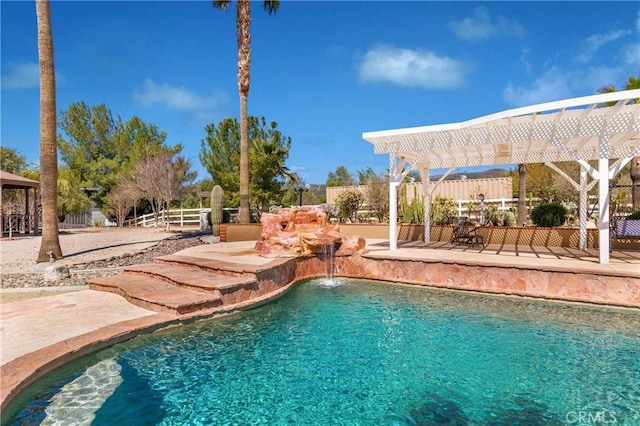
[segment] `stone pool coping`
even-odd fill
[[[119,296],[88,290],[2,305],[1,346],[10,345],[14,352],[7,358],[3,352],[0,369],[0,409],[2,413],[31,384],[61,366],[80,357],[140,335],[257,306],[280,296],[300,281],[326,274],[326,263],[318,258],[293,258],[287,261],[262,258],[251,251],[255,242],[238,242],[192,247],[179,254],[253,265],[257,268],[273,270],[269,285],[278,289],[262,297],[226,307],[180,316],[153,312],[130,305]],[[334,274],[338,276],[393,281],[422,286],[587,303],[603,306],[628,308],[640,313],[640,261],[635,259],[604,265],[588,261],[588,253],[577,259],[553,253],[524,255],[492,254],[490,246],[482,249],[434,247],[411,242],[390,253],[386,240],[368,240],[368,254],[334,259]],[[28,343],[37,333],[38,327],[48,330],[47,340],[41,339],[41,347]],[[97,307],[107,312],[111,316],[100,316]],[[273,282],[278,275],[280,282]]]

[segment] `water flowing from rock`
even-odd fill
[[[334,268],[335,244],[331,243],[329,244],[323,245],[323,259],[325,263],[326,267],[326,274],[325,278],[330,281],[333,281],[334,277]]]

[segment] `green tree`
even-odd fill
[[[531,163],[526,165],[526,177],[527,181],[526,188],[527,193],[535,198],[539,198],[547,201],[554,198],[554,188],[553,190],[554,176],[555,172],[551,169],[542,163]],[[519,173],[514,173],[512,177],[513,192],[519,196],[520,188],[520,184]]]
[[[60,128],[69,138],[58,137],[62,161],[72,169],[79,172],[82,187],[96,189],[94,200],[101,207],[107,193],[115,186],[121,174],[132,169],[133,164],[165,154],[178,154],[182,148],[180,144],[173,146],[166,146],[166,133],[160,131],[155,125],[144,122],[136,116],[124,123],[120,117],[114,119],[111,111],[104,103],[90,107],[83,102],[77,102],[60,112]]]
[[[213,185],[220,185],[224,191],[224,205],[229,206],[239,206],[239,169],[240,147],[240,135],[239,126],[237,120],[231,118],[227,118],[220,122],[217,128],[214,124],[209,124],[205,127],[206,137],[201,142],[201,151],[199,155],[200,162],[207,170],[212,177]]]
[[[240,99],[240,176],[239,183],[240,213],[239,218],[241,223],[250,223],[249,196],[249,129],[247,107],[247,101],[250,85],[251,38],[250,33],[250,27],[251,17],[249,0],[237,0],[236,17],[236,23],[238,50],[237,71],[237,77]],[[265,0],[262,5],[270,15],[278,10],[280,2],[276,0]],[[213,7],[228,10],[231,0],[213,0]]]
[[[270,204],[280,204],[285,190],[285,184],[292,181],[292,175],[285,164],[289,154],[291,139],[282,135],[277,129],[277,123],[272,122],[265,133],[264,117],[260,126],[256,128],[260,133],[251,138],[252,148],[250,153],[251,165],[251,186],[250,199],[256,210],[264,212],[268,210]]]
[[[14,148],[0,147],[0,170],[22,176],[39,181],[39,172],[34,176],[33,171],[27,169],[28,164],[25,157]],[[27,208],[25,204],[24,191],[15,189],[4,189],[2,192],[2,207],[3,211],[15,213],[20,212],[25,212]]]
[[[14,148],[0,147],[0,170],[19,175],[23,170],[27,169],[28,165],[26,158],[21,154]]]
[[[91,202],[87,195],[80,187],[80,180],[78,172],[67,167],[61,167],[58,169],[57,190],[57,213],[59,218],[64,217],[67,213],[76,214],[80,214],[86,212],[91,206]]]
[[[356,181],[352,175],[348,171],[344,166],[340,166],[333,172],[329,172],[326,183],[326,187],[347,186],[356,185]]]
[[[640,211],[640,156],[633,157],[630,163],[629,174],[632,184],[632,207],[633,211]],[[637,77],[629,76],[627,81],[624,86],[624,90],[629,90],[640,89],[640,75]],[[607,93],[616,92],[617,90],[612,84],[599,89],[599,93]],[[639,103],[640,99],[634,99],[634,103]]]
[[[36,9],[38,40],[38,48],[40,92],[40,154],[42,210],[43,224],[42,237],[37,262],[45,262],[50,260],[50,256],[56,259],[62,258],[62,251],[60,246],[57,210],[57,182],[58,172],[56,131],[57,127],[56,114],[56,89],[53,39],[51,26],[50,5],[48,0],[36,0]]]
[[[83,185],[95,187],[104,171],[105,167],[96,167],[95,163],[99,160],[112,161],[111,167],[117,166],[117,159],[118,152],[114,142],[114,137],[116,126],[110,110],[103,104],[90,107],[83,102],[78,102],[70,105],[68,109],[60,111],[59,122],[60,129],[70,138],[65,140],[61,135],[58,141],[62,161],[71,168],[79,172]]]
[[[166,140],[167,136],[166,132],[160,131],[156,125],[142,121],[138,116],[134,116],[125,123],[119,123],[114,134],[114,141],[121,160],[121,164],[125,170],[129,170],[132,165],[144,160],[167,154],[176,155],[182,151],[182,144],[177,144],[172,146],[166,145]]]
[[[283,135],[277,128],[277,122],[267,122],[265,118],[249,117],[248,120],[251,145],[250,154],[252,165],[250,173],[252,183],[250,194],[251,203],[259,210],[267,209],[269,203],[281,203],[286,181],[293,181],[293,176],[289,171],[285,164],[288,157],[292,138]],[[217,128],[212,124],[206,126],[207,135],[201,143],[201,151],[199,156],[201,163],[211,175],[214,185],[220,185],[224,191],[224,205],[238,205],[240,174],[238,162],[240,155],[240,130],[237,120],[229,118],[222,121]]]
[[[75,214],[80,214],[86,212],[91,206],[91,202],[89,198],[80,186],[79,173],[76,171],[64,166],[58,167],[56,187],[57,197],[56,211],[59,220],[68,213]],[[35,169],[31,170],[25,170],[21,173],[26,177],[33,180],[40,181],[41,177],[40,170]]]
[[[358,178],[358,184],[361,185],[367,185],[372,179],[377,178],[377,174],[376,173],[371,167],[367,167],[366,169],[357,171],[356,174]]]
[[[214,184],[212,180],[208,178],[206,178],[194,183],[194,184],[189,187],[188,191],[182,199],[180,205],[181,208],[199,208],[201,204],[204,208],[209,207],[210,201],[210,194]],[[207,195],[202,197],[198,194],[206,194]]]

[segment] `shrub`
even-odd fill
[[[364,200],[364,196],[358,189],[346,189],[338,193],[334,202],[336,206],[339,209],[338,216],[341,220],[345,221],[349,220],[354,223],[357,219],[357,212],[362,207]]]
[[[542,227],[557,227],[563,225],[566,219],[567,211],[563,205],[559,203],[542,203],[535,207],[531,212],[531,219],[534,225]]]
[[[508,211],[504,213],[504,226],[512,226],[515,224],[516,220],[516,218],[513,212],[509,211]]]
[[[501,215],[499,210],[497,206],[493,205],[488,205],[484,210],[484,223],[481,223],[481,225],[490,225],[495,226],[503,224]]]
[[[633,213],[626,217],[627,220],[640,220],[640,211],[637,211]]]

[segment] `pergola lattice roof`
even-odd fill
[[[425,173],[426,186],[430,186],[428,175],[430,169],[465,167],[529,163],[545,163],[551,166],[554,162],[577,161],[582,165],[581,181],[573,183],[580,193],[580,247],[586,249],[586,213],[588,184],[585,177],[587,171],[598,185],[600,263],[609,263],[609,222],[608,181],[633,157],[640,155],[640,89],[563,100],[509,110],[463,122],[363,133],[363,138],[374,145],[374,153],[390,155],[390,250],[397,250],[397,198],[396,187],[411,168]],[[429,242],[429,203],[425,203],[425,241]],[[597,168],[587,164],[588,160],[598,160]],[[608,162],[612,159],[618,160],[612,165]]]
[[[363,138],[374,145],[374,152],[381,154],[387,153],[406,161],[414,168],[442,168],[569,161],[605,158],[613,159],[639,155],[640,137],[640,104],[632,102],[640,97],[640,90],[631,90],[564,100],[505,111],[463,122],[363,133]],[[615,102],[614,106],[603,107],[602,105]]]

